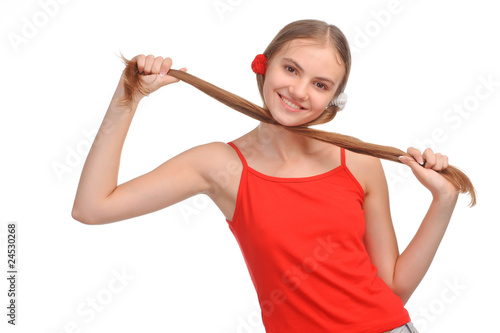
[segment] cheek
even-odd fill
[[[266,78],[263,85],[263,90],[265,102],[267,103],[271,97],[275,94],[275,90],[277,86],[275,80],[272,80],[274,79],[270,77],[266,77]]]
[[[267,83],[267,79],[264,83],[263,87],[263,91],[264,101],[267,105],[268,104],[269,96],[269,87]]]
[[[282,72],[280,68],[274,66],[267,69],[266,74],[264,85],[268,87],[268,89],[276,89],[281,87],[287,84],[287,79],[286,75]]]
[[[331,100],[327,94],[318,92],[312,96],[311,100],[314,101],[312,107],[317,110],[322,109],[320,110],[324,110]]]

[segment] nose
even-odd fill
[[[297,100],[298,101],[302,101],[307,100],[308,96],[307,87],[307,82],[304,81],[306,80],[297,80],[297,81],[290,85],[289,87],[290,97]]]

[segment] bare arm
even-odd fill
[[[124,95],[123,80],[122,76],[103,121],[88,155],[83,168],[72,211],[72,217],[83,223],[90,224],[100,224],[114,222],[145,214],[163,208],[199,193],[203,193],[209,188],[209,184],[203,173],[203,161],[207,161],[208,145],[196,147],[176,156],[152,171],[118,186],[117,181],[121,154],[125,138],[138,105],[143,96],[139,95],[134,96],[128,107],[119,103]],[[165,85],[179,81],[167,75],[159,76],[158,73],[166,74],[172,63],[170,59],[156,58],[152,56],[138,56],[137,66],[140,72],[144,73],[144,81],[148,89],[152,92]]]
[[[372,262],[377,268],[379,277],[406,303],[423,278],[429,268],[447,228],[458,197],[458,190],[435,171],[447,168],[447,161],[439,154],[435,155],[428,149],[424,154],[428,162],[424,168],[414,161],[405,162],[405,164],[415,163],[410,166],[420,182],[430,190],[433,196],[433,200],[427,213],[414,237],[405,250],[400,255],[389,211],[389,202],[387,185],[380,162],[374,162],[370,169],[370,185],[367,192],[364,205],[366,225],[365,244]],[[419,151],[410,148],[408,152],[420,160],[422,156]]]
[[[434,198],[416,234],[403,252],[398,258],[395,265],[392,286],[393,291],[400,296],[404,303],[406,303],[423,278],[429,268],[444,235],[452,215],[458,196],[449,196],[451,197]]]

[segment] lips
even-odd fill
[[[292,109],[299,111],[300,110],[304,110],[305,108],[297,102],[278,93],[279,96],[283,103]]]

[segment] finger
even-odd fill
[[[443,155],[443,169],[444,169],[448,168],[449,164],[449,161],[447,156],[445,155]]]
[[[155,58],[153,55],[148,55],[146,58],[143,74],[148,75],[152,74],[151,73]]]
[[[412,156],[415,160],[421,164],[424,162],[421,152],[417,149],[413,147],[409,147],[407,150],[407,153]]]
[[[443,168],[443,158],[442,154],[438,153],[435,154],[436,162],[436,163],[432,169],[437,171],[441,171]]]
[[[141,54],[141,55],[136,56],[136,61],[138,72],[139,73],[143,73],[144,69],[145,63],[146,58],[145,55]]]
[[[160,72],[159,70],[160,76],[165,76],[168,72],[170,69],[172,65],[172,59],[168,57],[164,59],[160,65],[161,65]]]
[[[163,57],[160,56],[155,58],[152,68],[152,74],[159,74],[161,69],[162,63],[164,61]]]
[[[425,149],[423,154],[423,158],[425,162],[424,167],[428,169],[433,168],[436,164],[436,157],[434,153],[431,148],[426,148],[428,149]]]
[[[420,172],[419,169],[422,169],[422,166],[413,158],[409,156],[400,156],[399,159],[402,163],[408,166],[415,172]]]

